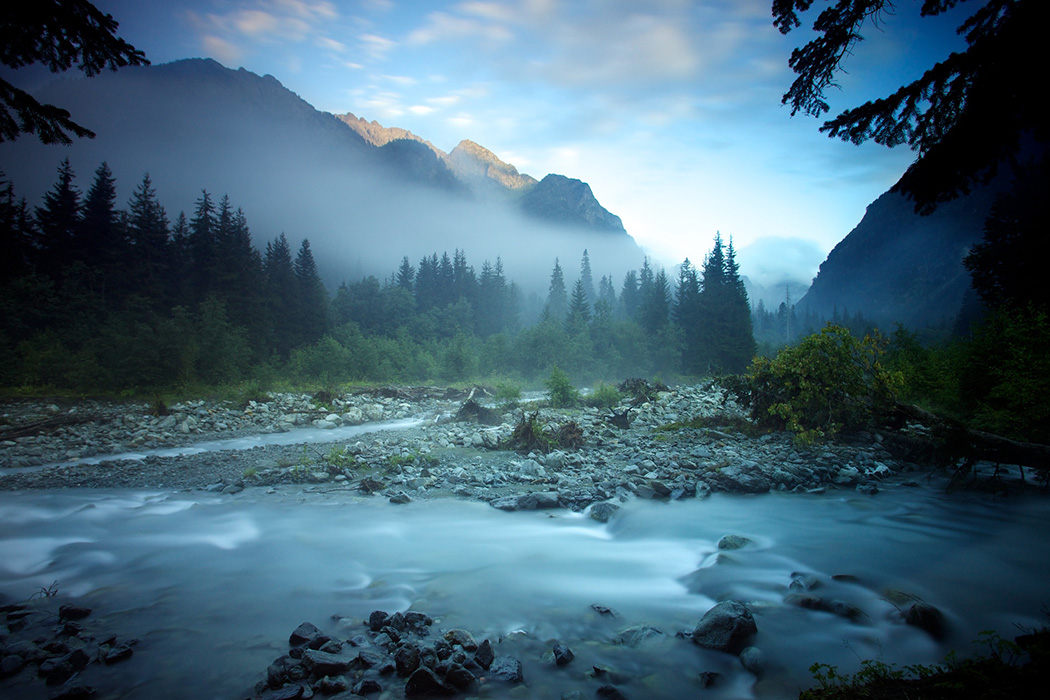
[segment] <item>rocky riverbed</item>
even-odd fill
[[[240,405],[202,401],[178,403],[159,416],[148,404],[83,402],[68,405],[36,401],[5,404],[0,412],[0,489],[127,487],[131,488],[204,489],[233,493],[249,487],[354,490],[400,502],[421,498],[452,497],[486,501],[501,509],[569,508],[579,510],[596,503],[610,503],[595,510],[595,517],[607,517],[616,502],[632,497],[666,499],[702,497],[714,491],[750,493],[847,489],[876,494],[880,481],[913,467],[892,457],[875,434],[844,444],[797,447],[786,433],[749,436],[728,427],[659,429],[699,417],[719,417],[739,426],[742,413],[713,386],[681,386],[633,399],[625,398],[617,408],[549,409],[537,405],[499,406],[477,394],[489,424],[457,415],[470,396],[466,391],[439,389],[387,389],[341,395],[272,394]],[[260,446],[253,449],[223,449],[224,444],[197,454],[163,456],[150,451],[241,436],[303,430],[313,429],[310,443]],[[507,441],[523,418],[535,418],[535,425],[552,434],[567,424],[577,432],[579,445],[564,449],[511,451]],[[366,433],[348,440],[334,438],[341,426],[370,426],[416,418],[412,427]],[[99,455],[117,455],[138,453],[139,459],[99,459]]]

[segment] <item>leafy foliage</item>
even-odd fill
[[[548,391],[548,396],[551,406],[557,408],[570,408],[579,405],[581,398],[579,391],[573,386],[568,376],[555,365],[552,368],[549,376],[545,383]]]
[[[865,428],[876,422],[886,413],[901,385],[901,374],[885,369],[880,361],[887,343],[876,333],[857,340],[843,327],[828,325],[820,333],[807,337],[797,346],[783,349],[772,359],[756,358],[745,377],[737,382],[730,382],[730,389],[759,425],[773,429],[786,429],[794,432],[799,441],[808,442],[833,436],[837,433]]]
[[[809,668],[818,686],[801,692],[799,700],[896,700],[901,697],[916,700],[946,700],[963,697],[972,698],[1041,698],[1050,679],[1050,631],[1043,629],[1019,636],[1011,642],[990,631],[981,632],[978,642],[987,648],[988,654],[960,660],[951,653],[943,663],[932,665],[913,665],[897,668],[878,660],[863,660],[859,670],[851,675],[840,674],[835,666],[818,663]]]

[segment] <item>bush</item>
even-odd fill
[[[609,385],[602,382],[585,398],[586,405],[598,408],[612,408],[620,404],[622,396],[615,386]]]
[[[545,383],[548,390],[548,395],[551,406],[557,408],[570,408],[579,405],[582,397],[572,384],[567,375],[555,365]]]
[[[879,422],[892,406],[901,384],[900,373],[886,370],[880,362],[886,343],[876,331],[860,340],[853,337],[848,329],[828,324],[820,333],[805,337],[798,346],[782,349],[774,359],[755,358],[747,374],[739,381],[727,383],[729,389],[750,412],[752,418],[762,427],[791,430],[801,443],[833,436],[840,431],[855,431]]]

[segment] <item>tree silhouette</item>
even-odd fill
[[[41,62],[52,72],[61,72],[74,66],[90,77],[108,68],[114,71],[121,67],[150,64],[143,53],[115,35],[118,25],[111,15],[105,14],[84,0],[34,0],[30,2],[6,2],[0,12],[0,62],[14,69]],[[54,105],[42,104],[27,93],[0,79],[0,142],[14,140],[22,133],[36,134],[44,144],[73,142],[67,131],[78,137],[94,137],[94,132],[73,122],[68,111]]]
[[[1050,18],[1050,4],[1044,0],[987,0],[958,28],[969,47],[935,64],[920,77],[890,95],[847,110],[820,126],[822,132],[857,144],[869,140],[891,147],[906,143],[919,155],[893,189],[914,199],[918,212],[929,213],[939,203],[969,192],[972,184],[989,181],[1002,161],[1016,154],[1021,139],[1028,133],[1043,141],[1047,139],[1047,119],[1032,71],[1043,63],[1043,34]],[[838,0],[822,11],[812,26],[819,36],[792,52],[789,64],[798,76],[782,99],[793,111],[818,116],[830,110],[825,97],[845,59],[863,38],[861,31],[868,24],[880,28],[894,8],[891,0]],[[797,13],[809,10],[815,0],[773,0],[774,24],[785,34],[802,24]],[[957,6],[962,0],[923,0],[920,13],[925,17],[941,14]]]

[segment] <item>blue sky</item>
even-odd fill
[[[790,51],[808,38],[807,25],[784,37],[772,25],[769,0],[577,0],[402,1],[396,0],[183,0],[179,1],[97,0],[96,5],[121,22],[120,34],[157,63],[197,56],[214,58],[226,66],[272,75],[320,110],[355,115],[410,130],[449,152],[462,138],[474,140],[537,179],[552,171],[589,182],[601,204],[621,217],[628,231],[662,264],[702,260],[717,230],[735,241],[746,274],[767,285],[789,276],[807,282],[830,249],[861,220],[865,207],[898,179],[914,156],[906,150],[843,143],[818,133],[819,120],[791,114],[779,101],[794,77],[787,65]],[[964,43],[954,33],[959,16],[920,20],[915,0],[902,0],[880,28],[869,30],[829,99],[833,112],[888,93]]]

